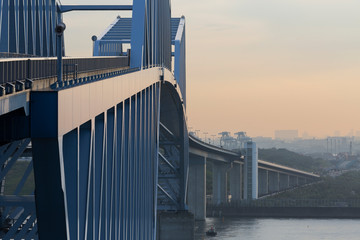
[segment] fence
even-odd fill
[[[53,77],[57,76],[57,67],[56,69],[57,59],[55,58],[42,58],[20,59],[0,59],[0,84],[4,84],[10,82],[14,82],[19,80],[32,79],[32,80]],[[77,73],[93,71],[116,68],[125,67],[129,66],[128,56],[123,56],[121,57],[103,57],[81,58],[63,58],[63,65],[73,66],[77,65]]]

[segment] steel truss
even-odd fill
[[[169,130],[160,122],[159,145],[159,163],[158,200],[158,208],[162,210],[179,210],[181,205],[181,193],[180,189],[181,185],[181,162],[180,158],[181,144],[180,140]]]
[[[26,139],[22,140],[16,141],[0,146],[0,180],[1,184],[0,205],[0,239],[38,239],[37,232],[37,224],[35,208],[33,173],[33,164],[29,147],[30,139]],[[25,169],[20,168],[19,165],[27,165]],[[26,183],[31,189],[29,193],[29,187],[25,188]]]

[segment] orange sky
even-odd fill
[[[351,130],[360,130],[360,93],[360,30],[360,1],[356,0],[229,0],[225,1],[211,0],[172,0],[173,15],[178,16],[185,15],[187,23],[187,88],[189,126],[214,135],[222,131],[246,131],[251,136],[273,136],[275,129],[298,129],[300,137],[305,130],[309,135],[320,137],[331,135],[337,130],[344,136]],[[68,27],[66,34],[67,55],[89,55],[91,47],[90,37],[95,34],[99,35],[119,13],[70,13],[64,16]],[[132,1],[105,0],[101,4],[126,4]],[[63,4],[72,3],[85,4],[81,1],[62,0]],[[84,26],[84,18],[88,21],[88,26]],[[94,0],[86,3],[99,3]]]

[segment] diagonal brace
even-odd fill
[[[176,206],[178,206],[178,202],[167,192],[158,184],[157,187],[158,185],[158,187],[161,191],[162,192],[164,193],[166,197],[172,201]]]
[[[162,160],[170,167],[173,171],[178,172],[176,168],[159,152],[159,155]]]
[[[27,139],[23,141],[20,146],[10,160],[6,165],[4,169],[0,172],[0,182],[3,179],[14,164],[24,151],[30,142],[30,139]]]

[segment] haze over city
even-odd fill
[[[185,15],[187,23],[187,93],[188,102],[187,111],[190,126],[213,135],[225,130],[230,132],[245,131],[251,136],[273,136],[275,129],[298,129],[300,137],[305,130],[310,136],[324,137],[337,131],[342,135],[346,135],[352,130],[359,130],[360,114],[357,107],[360,100],[359,90],[360,62],[360,34],[358,30],[360,25],[360,2],[355,0],[309,1],[294,0],[290,1],[278,0],[208,1],[172,0],[173,16]],[[91,35],[98,35],[119,15],[126,17],[131,13],[118,12],[102,13],[77,12],[65,14],[64,20],[67,25],[66,38],[67,56],[89,56],[91,52]],[[79,1],[62,0],[62,4],[99,4],[97,0]],[[132,1],[106,0],[100,4],[132,4]]]

